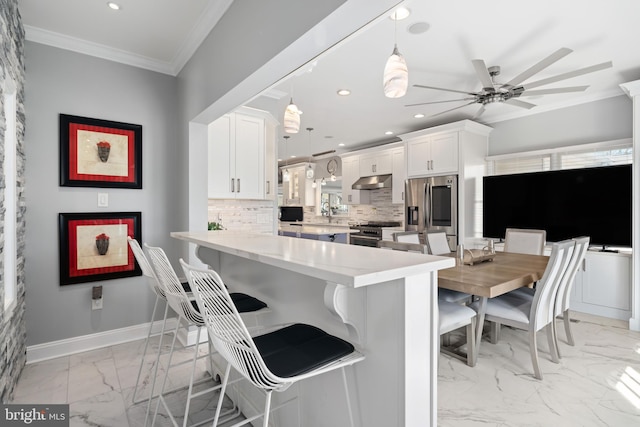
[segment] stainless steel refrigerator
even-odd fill
[[[458,182],[457,175],[442,176],[408,179],[405,184],[405,230],[410,231],[429,232],[442,231],[446,233],[450,248],[454,251],[458,243]]]

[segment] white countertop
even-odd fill
[[[297,225],[282,223],[279,226],[279,230],[283,231],[292,232],[297,232],[305,234],[318,235],[347,234],[354,233],[358,233],[360,230],[355,230],[344,226],[322,225],[303,224]]]
[[[195,232],[171,232],[172,237],[226,253],[329,281],[352,287],[360,287],[425,273],[455,266],[455,259],[451,258],[414,253],[410,253],[353,245],[339,244],[306,239],[260,234],[255,234],[236,231],[197,231]]]

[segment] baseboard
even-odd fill
[[[101,348],[123,343],[146,338],[148,333],[150,323],[148,322],[143,324],[82,336],[30,346],[27,347],[27,364]],[[177,318],[168,318],[165,331],[172,331],[176,326]],[[162,322],[156,321],[154,324],[153,333],[161,332]]]

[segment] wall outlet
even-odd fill
[[[98,299],[92,299],[92,310],[99,310],[103,308],[103,298],[101,297]]]
[[[98,193],[97,202],[97,206],[100,207],[108,207],[108,193]]]

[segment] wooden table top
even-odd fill
[[[438,286],[444,288],[484,297],[492,298],[521,287],[527,286],[541,279],[548,261],[548,256],[531,255],[505,252],[496,252],[494,260],[473,265],[460,265],[438,271]]]

